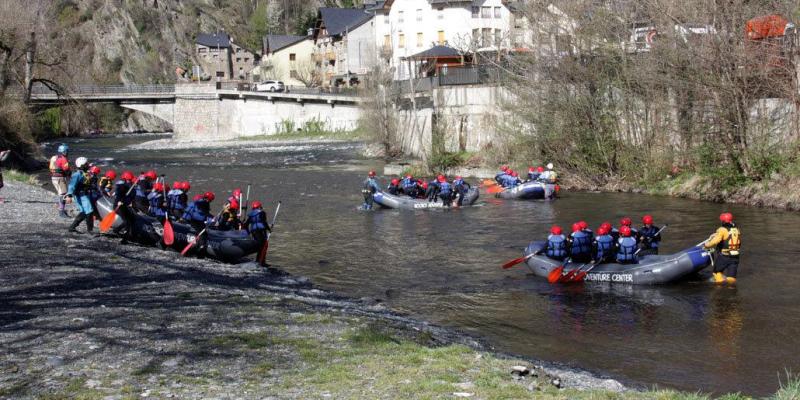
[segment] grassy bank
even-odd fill
[[[25,183],[33,185],[39,185],[40,183],[37,177],[33,175],[22,172],[17,170],[12,169],[2,171],[3,176],[4,180]]]
[[[365,140],[370,138],[366,130],[359,128],[353,130],[335,129],[329,129],[324,122],[317,120],[311,120],[301,124],[297,124],[290,120],[283,120],[277,127],[276,133],[268,135],[262,135],[246,137],[239,139],[244,141],[265,140],[308,140],[312,139],[321,140]]]

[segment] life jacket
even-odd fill
[[[439,190],[440,194],[446,194],[444,195],[450,194],[452,190],[452,186],[449,182],[445,181],[446,182],[440,182],[439,185]]]
[[[613,259],[614,255],[614,238],[609,234],[604,235],[596,236],[595,243],[597,244],[596,248],[596,252],[595,259],[598,260],[609,259]]]
[[[143,176],[140,176],[137,183],[136,182],[135,195],[136,197],[147,198],[148,194],[152,191],[152,185],[150,181]]]
[[[720,250],[723,255],[738,256],[740,251],[741,243],[740,239],[741,235],[740,230],[734,225],[730,226],[723,226],[728,232],[728,238],[720,243],[721,248]]]
[[[390,184],[387,188],[388,193],[393,195],[397,195],[399,190],[399,187],[396,185],[392,185]]]
[[[618,241],[618,248],[616,257],[617,261],[623,263],[627,263],[636,262],[636,256],[635,254],[638,249],[638,245],[636,240],[632,237],[621,237]]]
[[[529,172],[528,175],[529,180],[535,180],[539,179],[539,178],[541,174],[537,172]]]
[[[107,177],[102,177],[99,181],[98,186],[99,188],[104,194],[109,195],[112,193],[114,184],[113,184],[112,180]]]
[[[82,196],[90,194],[89,179],[89,174],[79,169],[70,181],[70,186],[68,192],[75,196]]]
[[[586,232],[582,231],[578,231],[571,234],[572,242],[571,251],[571,255],[574,257],[586,256],[591,254],[591,237]]]
[[[552,234],[548,236],[547,242],[546,255],[551,258],[558,259],[562,259],[567,256],[567,252],[566,239],[564,235],[552,235]]]
[[[497,183],[502,185],[505,180],[505,177],[508,175],[504,172],[501,172],[497,174],[496,173],[495,180]]]
[[[650,226],[642,226],[639,231],[640,239],[643,244],[645,249],[658,249],[660,244],[660,239],[657,235],[660,228],[652,225]]]
[[[188,221],[203,222],[207,222],[210,218],[209,210],[210,204],[204,199],[200,199],[193,202],[186,208],[182,218]]]
[[[262,230],[266,229],[266,213],[262,210],[251,210],[248,215],[248,231],[253,232],[253,231]]]
[[[52,177],[66,177],[71,175],[68,158],[64,154],[59,154],[51,157],[49,165],[49,169]]]
[[[131,186],[128,182],[120,179],[115,184],[115,203],[121,202],[126,205],[129,205],[133,201],[134,195],[132,190],[130,194],[128,192]]]
[[[371,193],[375,193],[379,191],[380,191],[379,187],[375,179],[373,178],[369,178],[364,181],[364,182],[363,186],[365,191],[369,191]]]
[[[172,211],[179,210],[183,210],[183,205],[179,203],[179,197],[182,192],[180,189],[171,189],[167,194],[167,199],[166,197],[167,205],[168,209]]]
[[[93,200],[99,199],[103,194],[99,185],[99,180],[96,175],[89,173],[91,174],[87,174],[88,187],[88,191]]]
[[[415,180],[406,178],[404,178],[401,182],[401,187],[402,187],[404,191],[409,191],[415,189],[417,184]]]
[[[149,215],[157,217],[162,217],[166,215],[166,212],[163,207],[164,201],[164,197],[162,192],[153,191],[148,195],[149,207]]]

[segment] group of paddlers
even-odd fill
[[[460,175],[449,181],[446,176],[441,174],[434,179],[429,180],[421,179],[416,179],[410,174],[406,174],[404,178],[393,178],[384,192],[398,196],[406,196],[416,199],[426,199],[430,202],[440,201],[449,208],[455,202],[455,206],[461,206],[465,196],[471,188],[470,184],[465,181]],[[364,203],[361,208],[372,209],[374,202],[373,197],[375,193],[384,191],[377,179],[375,171],[369,171],[367,178],[364,182],[362,192],[364,196]]]
[[[101,219],[96,202],[105,197],[113,201],[114,214],[121,217],[122,222],[113,228],[114,233],[122,236],[124,243],[134,238],[135,215],[139,213],[156,218],[163,224],[173,220],[191,225],[196,232],[203,232],[207,229],[226,230],[247,230],[255,240],[262,242],[267,240],[267,234],[271,229],[261,201],[253,201],[248,212],[249,192],[247,201],[243,199],[241,189],[234,189],[216,216],[211,213],[211,204],[215,199],[215,194],[209,191],[197,194],[189,201],[190,182],[186,181],[176,181],[168,188],[164,177],[151,170],[135,175],[130,171],[125,171],[118,175],[113,169],[102,174],[101,167],[91,164],[86,157],[77,157],[74,169],[70,165],[67,145],[62,144],[50,161],[50,170],[53,184],[58,194],[59,213],[63,217],[69,217],[66,211],[66,204],[74,203],[78,212],[69,228],[69,232],[78,233],[77,227],[85,221],[88,233],[93,233],[95,219]],[[198,255],[202,256],[205,252],[206,241],[203,235],[197,235],[194,247]]]
[[[496,174],[494,179],[497,184],[504,188],[512,188],[527,182],[535,181],[550,184],[555,184],[557,181],[557,174],[553,169],[554,167],[552,163],[548,163],[546,168],[541,166],[528,168],[527,179],[523,180],[519,173],[515,171],[508,166],[502,166],[499,172]]]

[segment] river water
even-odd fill
[[[337,143],[303,145],[259,144],[237,149],[133,151],[124,146],[146,140],[139,137],[125,137],[72,141],[71,157],[84,155],[121,170],[121,165],[136,172],[153,166],[171,182],[175,178],[190,179],[193,193],[212,189],[222,201],[232,188],[252,185],[251,199],[263,200],[271,214],[278,199],[284,201],[270,248],[270,263],[289,272],[310,277],[319,286],[348,296],[378,298],[392,308],[440,325],[457,328],[487,339],[498,350],[596,371],[634,384],[657,385],[693,391],[744,393],[763,396],[776,390],[788,371],[800,372],[800,305],[800,278],[794,258],[800,256],[800,215],[793,213],[645,195],[590,193],[566,193],[555,202],[502,201],[484,196],[477,207],[445,211],[359,211],[361,183],[367,170],[383,166],[377,161],[360,158],[355,144]],[[614,286],[600,283],[567,286],[551,285],[528,274],[523,267],[502,271],[500,264],[519,255],[529,241],[543,237],[551,224],[566,226],[582,218],[593,226],[628,215],[636,220],[650,212],[658,224],[669,223],[662,249],[666,252],[679,250],[705,239],[715,229],[719,212],[732,211],[744,233],[744,248],[737,287],[718,287],[702,281],[655,287]]]

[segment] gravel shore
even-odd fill
[[[69,220],[58,218],[53,193],[31,185],[8,181],[2,193],[7,202],[0,205],[0,297],[0,398],[34,398],[50,396],[72,398],[326,398],[321,388],[353,398],[398,397],[382,395],[368,377],[355,376],[352,385],[336,390],[308,378],[337,360],[353,359],[351,350],[364,348],[363,332],[381,333],[378,338],[389,337],[388,345],[408,341],[422,346],[420,351],[453,345],[462,346],[470,358],[495,358],[479,340],[399,315],[378,304],[348,299],[314,288],[308,279],[282,273],[280,265],[266,270],[253,263],[233,265],[181,257],[178,253],[131,245],[121,245],[117,238],[66,233]],[[540,375],[564,387],[624,391],[619,382],[568,369],[545,368]],[[498,355],[491,365],[501,369],[531,362]],[[516,386],[507,368],[503,376]]]

